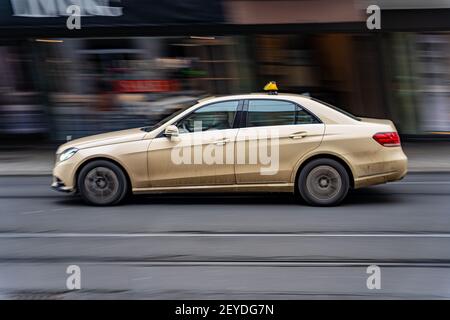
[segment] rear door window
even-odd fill
[[[280,100],[256,100],[249,100],[247,115],[247,127],[276,126],[302,124],[320,123],[315,117],[305,110],[294,103]]]

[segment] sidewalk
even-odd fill
[[[52,169],[55,159],[55,150],[47,148],[43,149],[36,148],[20,149],[16,148],[16,150],[0,150],[0,176],[11,175],[51,175]],[[403,144],[403,148],[409,159],[409,172],[450,172],[450,142],[411,142]]]

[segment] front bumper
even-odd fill
[[[74,192],[76,188],[75,180],[75,176],[77,165],[81,162],[80,152],[77,152],[74,156],[67,160],[62,162],[56,161],[53,171],[53,181],[51,187],[55,190],[62,192]]]
[[[70,193],[74,192],[74,189],[70,187],[65,186],[65,185],[59,178],[55,177],[54,176],[51,186],[52,189],[57,191],[66,193]]]

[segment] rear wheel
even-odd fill
[[[128,188],[126,177],[122,169],[113,163],[105,160],[98,160],[87,164],[86,166],[82,168],[78,177],[78,187],[81,196],[85,202],[94,205],[114,205],[120,203],[126,196]]]
[[[348,192],[350,184],[349,181],[349,176],[345,168],[337,161],[330,159],[316,159],[307,164],[301,171],[298,181],[298,189],[301,196],[308,204],[316,206],[330,206],[339,205],[346,196]]]

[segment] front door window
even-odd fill
[[[187,116],[185,118],[178,122],[177,126],[179,129],[180,133],[186,133],[210,131],[217,130],[232,129],[238,106],[238,101],[226,101],[208,105],[200,108]]]

